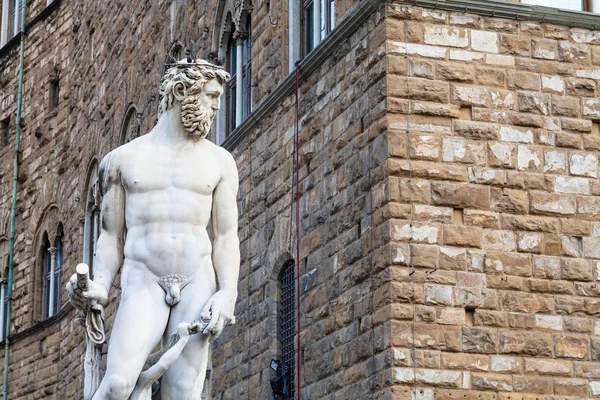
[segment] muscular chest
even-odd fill
[[[133,154],[121,170],[121,179],[126,191],[130,193],[140,193],[172,189],[180,189],[201,194],[211,194],[218,183],[219,175],[217,160],[211,153],[202,151],[191,152],[176,152],[164,151],[149,151]]]

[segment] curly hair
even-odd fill
[[[201,59],[196,60],[191,63],[184,59],[179,61],[175,64],[169,66],[161,81],[160,92],[159,115],[173,107],[175,101],[181,102],[188,94],[200,92],[208,81],[215,79],[221,84],[228,82],[230,78],[230,74],[221,67]]]

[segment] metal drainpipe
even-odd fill
[[[3,400],[8,400],[8,381],[10,328],[12,301],[13,279],[15,236],[16,208],[16,203],[18,183],[18,174],[20,146],[22,105],[24,65],[24,54],[26,15],[27,6],[26,0],[21,0],[22,7],[21,24],[21,30],[19,62],[18,92],[16,122],[15,151],[13,177],[10,235],[9,250],[9,266],[7,287],[6,292],[8,299],[6,310],[5,343],[4,367],[3,376]]]

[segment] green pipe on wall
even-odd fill
[[[15,147],[13,177],[10,229],[9,256],[8,282],[6,295],[8,299],[6,310],[5,343],[5,349],[3,379],[3,400],[8,400],[8,381],[10,333],[11,310],[12,306],[13,276],[15,240],[16,204],[18,184],[18,177],[20,146],[22,107],[24,66],[24,51],[25,37],[26,15],[26,0],[21,0],[21,8],[22,12],[21,19],[21,30],[19,60],[18,93],[17,102],[16,125]]]

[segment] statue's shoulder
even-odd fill
[[[212,142],[208,141],[208,142],[212,148],[214,153],[217,157],[221,163],[223,163],[231,165],[231,164],[235,165],[235,161],[233,155],[226,149]]]

